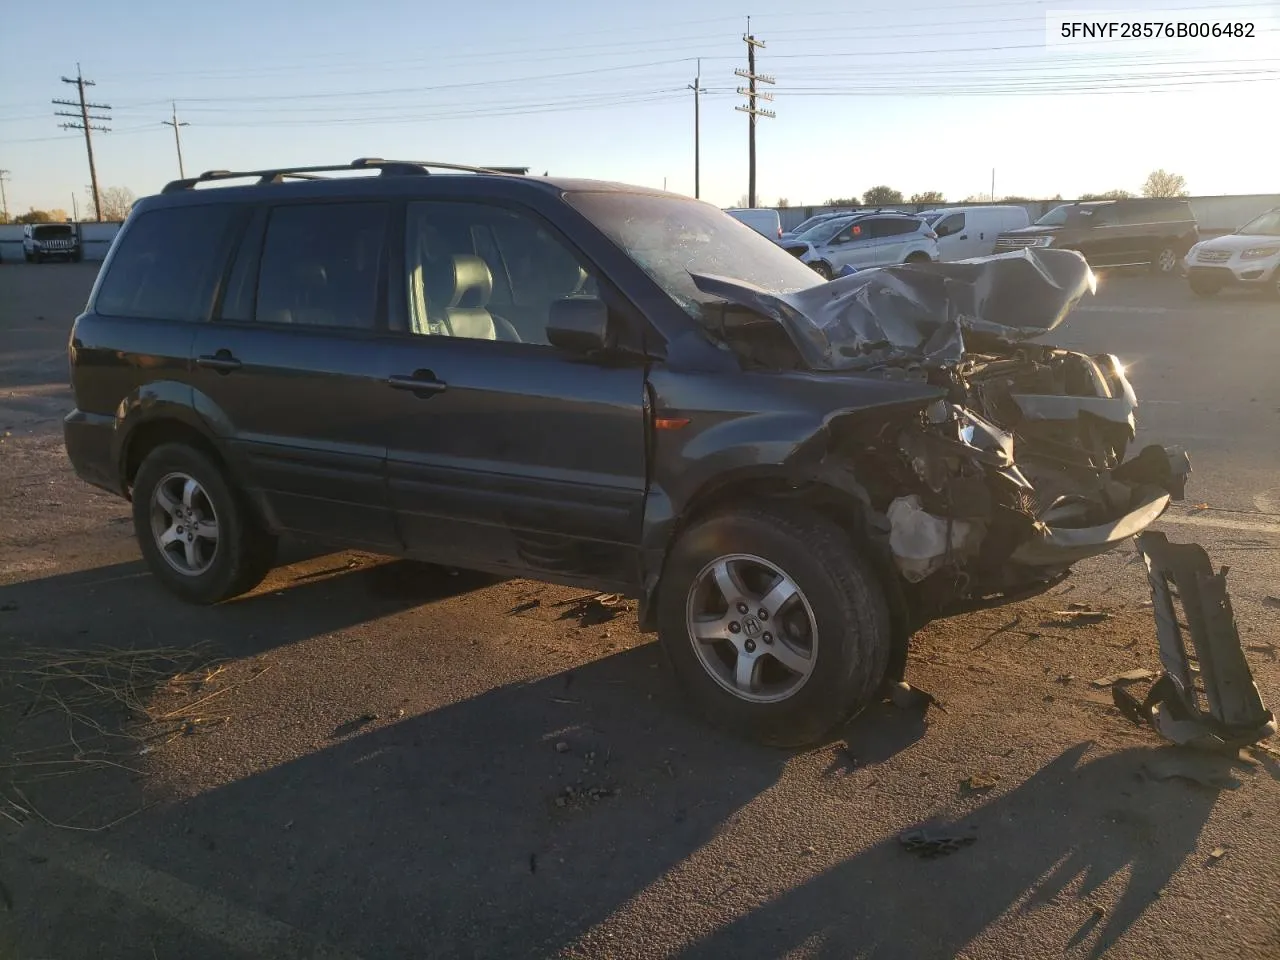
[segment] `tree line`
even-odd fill
[[[100,191],[102,207],[102,220],[110,222],[123,221],[136,201],[136,195],[126,187],[108,187]],[[70,218],[66,210],[61,208],[41,209],[30,207],[26,212],[8,217],[4,212],[0,212],[0,223],[10,223],[25,224],[67,222]],[[86,202],[83,220],[96,220],[91,193]]]
[[[886,185],[879,185],[868,190],[860,196],[829,198],[825,206],[876,206],[897,205],[905,203],[918,204],[939,204],[947,202],[941,191],[928,191],[911,194],[906,200],[902,192]],[[1189,196],[1185,179],[1180,175],[1159,169],[1150,173],[1142,185],[1140,195],[1149,198],[1172,198]],[[1082,200],[1128,199],[1135,197],[1134,193],[1124,189],[1115,189],[1104,192],[1083,194],[1077,199]],[[964,199],[966,203],[988,203],[993,201],[991,194],[972,194]],[[1005,196],[1000,198],[1000,202],[1015,203],[1034,202],[1036,198],[1017,196]],[[1059,195],[1046,200],[1060,201],[1064,198]],[[786,201],[780,201],[779,206],[788,206]]]

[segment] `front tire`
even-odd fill
[[[135,534],[144,558],[155,577],[170,591],[187,602],[208,605],[245,593],[261,582],[275,562],[276,541],[253,516],[242,496],[232,488],[222,469],[204,453],[184,444],[173,443],[160,445],[145,457],[135,476],[132,493]]]
[[[811,268],[825,280],[830,281],[833,276],[833,272],[831,266],[824,261],[818,261],[810,264]]]
[[[695,524],[680,537],[668,561],[658,599],[659,637],[675,672],[695,703],[714,726],[772,746],[799,747],[817,741],[873,698],[885,676],[892,646],[888,604],[875,574],[859,554],[851,536],[824,517],[798,505],[766,503],[716,514]]]

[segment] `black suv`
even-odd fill
[[[1005,232],[996,239],[995,253],[1031,247],[1077,250],[1096,268],[1146,266],[1154,273],[1173,276],[1190,248],[1200,239],[1198,225],[1189,201],[1182,199],[1136,199],[1070,202],[1055,207],[1030,226]]]
[[[277,536],[294,532],[381,552],[638,596],[642,629],[657,630],[680,678],[714,721],[773,743],[811,742],[903,674],[909,633],[934,615],[1018,596],[1061,580],[1076,560],[1108,550],[1154,520],[1181,491],[1186,455],[1155,446],[1121,463],[1134,433],[1134,396],[1119,362],[1026,342],[1058,323],[1093,280],[1078,254],[1028,251],[984,262],[895,266],[826,282],[778,246],[706,203],[635,187],[514,175],[455,165],[365,160],[334,167],[202,174],[137,203],[113,244],[68,345],[76,408],[64,421],[67,453],[83,480],[131,498],[138,542],[156,579],[187,601],[213,604],[254,588],[273,564]]]

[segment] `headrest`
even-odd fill
[[[450,308],[459,307],[469,309],[483,308],[489,303],[493,289],[493,281],[492,274],[486,262],[479,257],[472,255],[456,255],[452,257],[453,288],[449,303]]]

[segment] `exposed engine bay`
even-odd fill
[[[1111,355],[1092,356],[1031,341],[1058,326],[1083,295],[1096,289],[1093,274],[1079,253],[1029,249],[970,261],[875,268],[781,296],[719,277],[694,276],[699,289],[725,303],[721,311],[708,311],[706,326],[750,368],[804,370],[899,380],[936,389],[936,400],[907,402],[900,408],[834,410],[827,426],[826,463],[850,464],[875,530],[907,584],[943,606],[1057,582],[1079,560],[1105,552],[1139,534],[1163,513],[1171,499],[1181,499],[1191,462],[1180,447],[1149,446],[1128,457],[1135,436],[1137,399],[1120,362]]]

